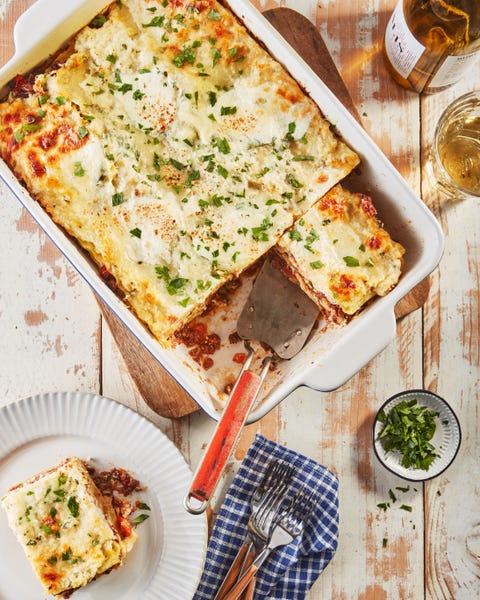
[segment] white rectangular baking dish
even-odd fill
[[[395,335],[394,309],[397,302],[428,275],[439,263],[443,249],[443,234],[438,222],[366,133],[323,83],[248,0],[228,0],[228,5],[252,33],[290,73],[317,104],[342,137],[362,157],[361,167],[347,179],[349,189],[371,194],[381,219],[392,236],[406,247],[404,272],[398,286],[385,297],[376,299],[356,318],[345,327],[316,332],[298,355],[289,361],[281,362],[276,371],[268,377],[261,400],[249,416],[249,423],[261,418],[297,387],[304,385],[320,391],[327,391],[337,388],[350,378],[393,340]],[[213,385],[208,373],[201,370],[183,347],[164,349],[135,316],[115,295],[100,278],[97,268],[81,249],[61,230],[29,195],[4,162],[0,160],[0,176],[28,211],[83,277],[140,341],[212,418],[219,418],[225,398]],[[14,31],[15,55],[0,71],[0,95],[16,75],[27,71],[50,56],[71,36],[110,2],[103,0],[71,0],[63,4],[55,0],[37,0],[35,4],[19,18]]]

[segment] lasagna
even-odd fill
[[[114,3],[74,37],[68,49],[34,75],[19,76],[8,98],[0,106],[0,155],[52,218],[86,249],[108,281],[112,281],[132,309],[162,344],[169,346],[175,332],[201,312],[218,288],[237,277],[276,244],[287,230],[292,230],[307,211],[360,162],[357,154],[340,140],[317,106],[284,69],[254,39],[226,6],[214,0],[124,0]]]
[[[377,212],[371,198],[361,193],[353,193],[338,184],[317,202],[281,239],[275,249],[284,261],[284,268],[289,276],[294,279],[320,308],[329,321],[340,324],[348,321],[374,296],[384,296],[397,284],[402,270],[404,249],[401,244],[393,240],[377,218]]]
[[[2,504],[7,514],[9,525],[16,535],[46,594],[59,598],[66,598],[75,590],[85,585],[98,576],[114,568],[119,567],[127,553],[131,550],[137,538],[136,532],[125,517],[124,504],[112,502],[112,497],[101,492],[95,483],[86,465],[77,457],[67,459],[57,466],[41,473],[9,490],[2,499]]]

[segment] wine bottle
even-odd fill
[[[399,0],[386,28],[384,42],[384,56],[387,67],[395,80],[404,87],[419,92],[431,93],[442,90],[458,82],[468,69],[474,65],[480,54],[480,0]]]

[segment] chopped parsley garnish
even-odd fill
[[[217,165],[217,173],[221,176],[226,179],[228,176],[228,170],[224,167],[220,165]]]
[[[71,548],[69,547],[66,552],[63,552],[62,555],[62,560],[67,561],[71,559],[73,553],[72,552]]]
[[[131,230],[130,231],[130,235],[134,237],[141,238],[142,232],[139,228],[135,228]]]
[[[313,161],[314,159],[315,158],[311,155],[296,155],[291,159],[294,161]]]
[[[260,226],[252,228],[252,238],[256,241],[268,241],[269,239],[268,234],[265,232],[272,227],[272,223],[270,222],[268,218],[265,218]]]
[[[158,266],[154,268],[158,278],[165,281],[166,285],[167,292],[171,295],[179,294],[183,289],[190,280],[181,277],[171,278],[169,269],[166,265],[162,267]]]
[[[142,523],[144,521],[149,518],[149,515],[143,513],[132,519],[131,523],[134,525]]]
[[[287,177],[287,182],[293,187],[298,189],[304,187],[303,184],[298,181],[292,174],[288,174]]]
[[[133,87],[133,85],[128,83],[123,83],[122,85],[116,88],[117,90],[121,92],[125,95],[127,92],[132,91]]]
[[[312,269],[319,269],[323,267],[324,265],[325,264],[321,262],[323,261],[318,260],[316,261],[310,262],[310,267],[311,265]]]
[[[123,203],[124,201],[124,197],[123,192],[119,192],[112,195],[112,206],[117,206]]]
[[[311,245],[317,240],[319,239],[319,236],[317,232],[312,228],[305,239],[306,244],[305,242],[304,246],[308,251],[312,253],[314,252]]]
[[[294,241],[302,241],[302,237],[300,232],[297,229],[293,228],[295,229],[291,229],[288,234],[290,239]]]
[[[173,158],[170,158],[169,163],[173,166],[178,170],[184,170],[186,167],[186,165],[179,161]]]
[[[221,116],[231,115],[236,114],[237,110],[237,107],[235,106],[222,106],[221,109]]]
[[[193,183],[196,181],[200,179],[200,172],[197,170],[193,170],[188,174],[186,179],[185,182],[185,186],[188,188],[192,187]]]
[[[383,410],[378,414],[378,419],[383,425],[378,437],[386,453],[397,450],[401,456],[401,464],[406,468],[412,467],[416,469],[428,470],[435,459],[439,456],[434,447],[430,442],[436,430],[436,420],[438,413],[418,404],[416,399],[408,401],[402,401],[397,404],[387,413]]]
[[[195,41],[193,44],[185,46],[173,59],[173,63],[178,67],[182,67],[185,64],[189,64],[194,65],[196,61],[196,53],[195,48],[198,47],[199,43],[195,44]]]
[[[73,517],[77,518],[79,515],[79,506],[78,501],[77,501],[75,496],[71,496],[68,501],[67,505],[70,512]]]
[[[207,18],[211,20],[220,21],[221,17],[220,13],[217,11],[213,9],[211,9],[208,14],[207,17]]]
[[[216,48],[212,48],[211,50],[212,58],[212,67],[215,67],[218,63],[222,56],[220,51]]]
[[[105,15],[98,15],[90,22],[89,26],[92,28],[98,29],[102,27],[106,23],[107,19]]]
[[[76,161],[74,164],[74,175],[80,177],[85,175],[85,170],[83,167],[81,162],[80,161]]]
[[[159,27],[163,26],[165,18],[164,16],[156,16],[152,18],[152,20],[148,23],[141,24],[143,28],[154,27]]]
[[[221,153],[226,154],[230,154],[231,150],[228,140],[225,138],[215,138],[212,143],[213,147],[217,148]]]
[[[296,123],[294,122],[290,122],[288,125],[288,129],[284,139],[287,141],[292,141],[294,138],[293,134],[295,133],[296,127]]]
[[[42,128],[42,124],[38,122],[32,121],[33,122],[28,122],[23,124],[22,129],[27,132],[32,132],[37,131]]]
[[[346,265],[350,267],[356,267],[360,266],[360,263],[358,259],[354,257],[350,256],[344,256],[343,259]]]

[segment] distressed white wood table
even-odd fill
[[[286,2],[255,0],[260,10],[286,5],[304,14],[320,31],[344,79],[368,132],[436,215],[446,235],[446,249],[439,267],[431,276],[431,289],[426,305],[398,322],[396,339],[352,379],[331,394],[299,389],[259,422],[246,428],[215,501],[214,509],[257,431],[334,469],[340,479],[340,541],[336,556],[310,593],[309,600],[472,600],[480,597],[480,351],[479,342],[480,234],[478,201],[450,202],[429,188],[424,166],[428,147],[440,112],[453,98],[480,85],[480,66],[458,85],[434,96],[422,97],[399,88],[386,73],[381,56],[381,37],[396,0],[301,0]],[[0,185],[0,405],[49,390],[97,392],[126,404],[154,422],[177,446],[194,469],[215,425],[201,411],[178,420],[164,419],[149,409],[132,380],[90,289],[59,253],[4,185]],[[461,449],[453,465],[441,476],[423,485],[409,486],[409,492],[398,491],[406,482],[386,472],[375,460],[371,446],[371,427],[374,414],[385,398],[401,390],[424,387],[446,398],[459,416],[463,435]],[[13,51],[12,32],[15,19],[35,0],[0,0],[0,64],[5,63]],[[376,505],[390,501],[390,508],[384,512]],[[395,491],[399,501],[391,502],[389,490]],[[400,509],[401,504],[410,505],[411,513]]]

